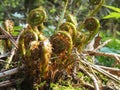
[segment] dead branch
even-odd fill
[[[21,82],[23,80],[21,79],[10,79],[12,80],[8,80],[0,82],[0,88],[3,87],[12,86],[10,85],[15,85],[17,81],[18,82]]]
[[[81,66],[79,68],[92,79],[94,83],[95,90],[100,90],[99,87],[99,86],[95,77],[84,68]]]
[[[111,74],[118,75],[116,76],[120,77],[120,69],[108,67],[104,66],[96,65],[94,66],[97,66],[111,73]]]
[[[1,58],[7,57],[10,53],[11,52],[7,52],[7,53],[0,55],[0,59]]]
[[[9,57],[7,62],[5,66],[5,69],[8,69],[11,62],[14,56],[17,49],[15,46],[11,51],[11,53],[10,57]],[[18,45],[19,39],[21,35],[24,31],[26,29],[22,29],[20,33],[17,38],[16,42]]]
[[[116,76],[110,73],[99,67],[94,65],[93,63],[89,62],[90,61],[86,59],[86,57],[80,54],[76,51],[76,54],[81,63],[83,63],[83,65],[85,65],[89,66],[95,70],[101,73],[111,79],[120,84],[120,78],[119,78]]]
[[[23,69],[24,67],[24,65],[21,66],[18,68],[19,67],[12,69],[6,71],[0,72],[0,78],[2,78],[8,76],[13,75],[19,71],[19,69]]]
[[[120,55],[111,53],[106,53],[94,51],[84,51],[84,53],[91,55],[99,56],[103,56],[110,57],[116,59],[116,60],[120,65]]]
[[[8,36],[4,35],[0,35],[0,39],[4,39],[3,40],[8,38]],[[17,36],[11,36],[15,39],[17,39]]]
[[[6,80],[8,81],[4,81],[0,82],[0,87],[4,87],[13,85],[15,82],[15,80]]]

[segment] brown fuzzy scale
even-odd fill
[[[27,71],[30,75],[31,77],[34,76],[35,76],[34,79],[40,75],[42,78],[46,78],[46,75],[48,74],[46,74],[49,70],[49,64],[51,56],[52,50],[51,44],[50,43],[48,39],[41,34],[40,37],[40,38],[38,41],[36,38],[34,32],[32,32],[28,30],[27,30],[24,32],[23,33],[20,38],[19,45],[20,52],[23,60],[24,65],[25,64]]]
[[[62,31],[61,32],[58,32],[54,35],[50,39],[53,49],[53,51],[54,53],[59,54],[63,53],[64,51],[65,53],[69,53],[69,51],[71,51],[70,49],[71,49],[72,46],[72,39],[71,39],[71,36],[66,32],[65,33],[61,33]],[[64,32],[64,31],[63,32]]]
[[[49,69],[48,66],[49,68],[50,57],[51,59],[52,48],[50,43],[48,39],[46,39],[42,41],[35,41],[31,42],[30,53],[31,51],[31,57],[34,61],[34,65],[37,67],[35,68],[37,71],[38,72],[42,75],[40,76],[44,76],[45,74]]]

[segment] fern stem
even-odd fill
[[[101,1],[96,7],[89,15],[88,13],[88,17],[94,16],[99,10],[102,6],[103,5],[105,0],[101,0]]]
[[[64,17],[68,4],[68,0],[66,0],[65,5],[65,6],[62,13],[61,12],[61,16],[58,22],[57,28],[56,31],[60,30],[59,29],[59,27]]]

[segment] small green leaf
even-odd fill
[[[103,6],[105,7],[115,11],[120,13],[120,8],[117,8],[113,6],[105,5]]]
[[[119,19],[120,17],[120,13],[114,12],[112,12],[108,15],[103,17],[103,19],[107,19],[114,18]]]

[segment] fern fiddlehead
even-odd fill
[[[84,28],[89,31],[89,36],[87,36],[85,43],[86,44],[88,44],[95,36],[98,32],[100,27],[100,24],[98,19],[94,17],[90,17],[86,19],[84,23]]]
[[[53,35],[50,39],[53,49],[53,52],[57,54],[65,53],[68,54],[71,52],[73,45],[72,39],[70,35],[70,34],[65,31],[58,31],[57,33]]]
[[[62,23],[60,26],[60,30],[63,31],[65,31],[69,33],[71,35],[73,42],[74,42],[77,30],[76,32],[76,28],[75,25],[69,22],[64,22],[66,23]]]
[[[44,24],[42,24],[46,17],[46,13],[42,8],[39,8],[35,9],[31,11],[30,12],[28,16],[28,23],[30,28],[26,28],[28,29],[26,30],[22,33],[20,38],[19,40],[19,44],[18,44],[24,61],[23,61],[28,69],[30,74],[35,75],[38,71],[41,76],[45,77],[47,75],[45,75],[48,70],[49,62],[52,50],[51,45],[49,41],[41,32],[41,30],[39,30],[39,27]]]
[[[41,7],[31,10],[28,16],[27,22],[28,20],[28,22],[32,27],[41,25],[46,18],[46,14],[45,10]]]

